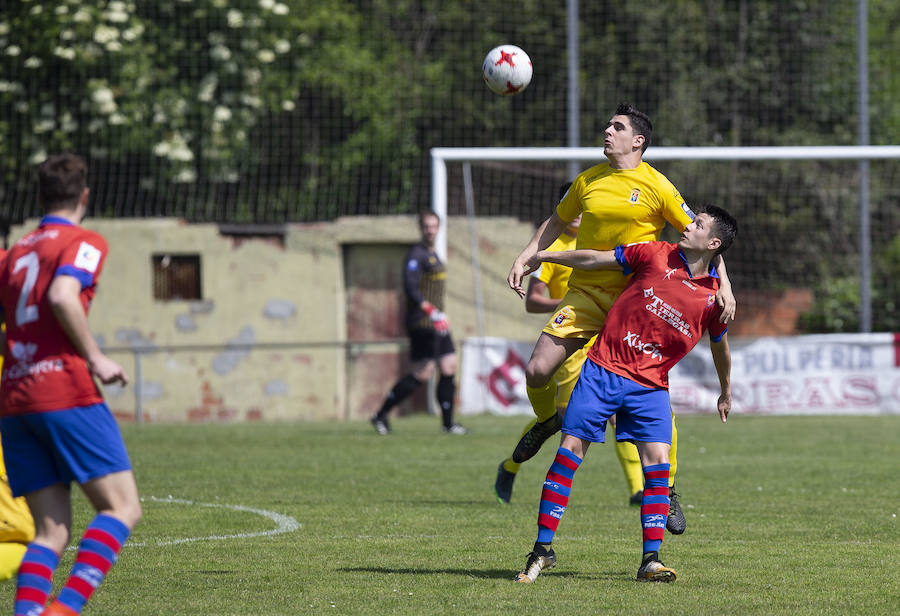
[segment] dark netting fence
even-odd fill
[[[752,290],[759,302],[788,290],[810,290],[818,301],[804,317],[800,328],[811,331],[855,331],[859,330],[860,273],[863,269],[860,240],[860,166],[856,160],[804,160],[784,161],[762,160],[663,160],[650,163],[672,180],[695,210],[707,203],[723,206],[739,220],[739,238],[728,251],[727,260],[739,266],[728,269],[731,279],[742,294]],[[900,158],[869,162],[869,193],[871,260],[864,266],[872,279],[871,306],[874,331],[900,331]],[[472,161],[470,167],[477,215],[508,215],[510,206],[537,225],[553,211],[560,186],[569,179],[566,161]],[[447,203],[450,214],[465,215],[464,162],[447,162]],[[673,229],[667,226],[662,239],[678,241]]]
[[[568,146],[567,3],[440,0],[6,0],[0,18],[0,215],[6,225],[37,215],[33,166],[49,153],[65,149],[84,153],[90,161],[94,216],[141,217],[172,216],[198,222],[258,224],[331,220],[339,216],[412,213],[430,200],[430,147]],[[618,101],[628,100],[654,118],[654,144],[663,146],[848,145],[858,143],[856,2],[787,2],[783,0],[678,0],[630,3],[602,0],[578,3],[579,146],[602,146],[602,131]],[[661,166],[689,198],[723,201],[743,216],[751,240],[738,250],[752,251],[754,284],[786,284],[785,267],[810,280],[827,268],[831,281],[853,276],[858,229],[853,171],[838,163],[798,164],[673,163]],[[495,163],[474,166],[479,215],[501,215],[533,220],[542,217],[568,173],[562,166]],[[896,29],[900,8],[894,0],[868,0],[869,102],[873,145],[900,143],[900,85],[896,79]],[[873,229],[874,273],[896,311],[898,246],[897,161],[873,162]],[[480,80],[483,55],[501,42],[523,46],[534,62],[534,80],[522,94],[510,98],[493,95]],[[461,182],[451,180],[450,214],[462,213]],[[791,258],[778,256],[789,245]]]

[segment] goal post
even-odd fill
[[[706,196],[717,182],[730,185],[729,202],[740,200],[746,186],[772,191],[748,197],[737,220],[748,222],[749,232],[765,233],[765,229],[778,224],[777,217],[784,216],[794,225],[798,209],[809,208],[804,218],[811,227],[828,225],[835,230],[833,239],[826,233],[816,233],[805,241],[821,246],[808,246],[801,256],[808,261],[831,252],[849,248],[846,227],[851,224],[846,209],[853,208],[858,229],[854,254],[844,255],[845,261],[857,262],[856,273],[859,278],[859,331],[871,331],[872,297],[871,280],[873,275],[871,226],[872,202],[879,204],[879,220],[875,228],[882,238],[892,239],[884,225],[893,226],[895,234],[900,234],[900,209],[897,205],[900,192],[900,146],[750,146],[746,147],[650,147],[643,156],[645,161],[672,165],[693,164],[698,181],[684,181],[681,174],[661,169],[685,195],[701,192]],[[482,198],[492,180],[487,179],[473,190],[468,178],[462,204],[451,204],[448,165],[461,164],[467,171],[463,174],[470,179],[470,165],[512,163],[535,165],[554,162],[583,162],[582,168],[605,160],[602,148],[584,147],[515,148],[511,147],[461,148],[440,147],[431,149],[431,207],[444,222],[451,212],[464,212],[471,217],[476,210],[474,201]],[[889,161],[878,178],[879,192],[870,191],[868,167],[875,161]],[[803,161],[812,166],[795,170],[790,175],[771,165],[785,161]],[[435,244],[442,260],[447,256],[446,224],[442,224]],[[556,184],[572,179],[556,168],[553,173]],[[741,172],[758,165],[757,175],[750,179],[740,177]],[[706,170],[721,163],[730,163],[740,168]],[[792,278],[786,276],[784,281],[772,281],[777,285],[796,284]],[[797,228],[796,241],[804,242],[804,228]],[[830,213],[838,208],[840,215],[827,221],[826,208]],[[771,257],[750,266],[767,268]],[[758,250],[772,252],[772,246],[762,241]],[[824,207],[816,202],[826,193]],[[858,165],[843,166],[838,163],[853,161]],[[767,224],[761,229],[755,225],[758,220]],[[546,212],[553,205],[546,202]]]

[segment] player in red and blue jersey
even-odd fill
[[[633,441],[638,448],[645,481],[641,504],[642,560],[637,575],[638,581],[675,581],[676,573],[658,560],[669,508],[669,453],[672,437],[672,419],[668,390],[668,371],[696,345],[706,330],[710,333],[711,349],[721,388],[717,406],[721,420],[725,422],[731,407],[730,376],[730,354],[721,309],[715,298],[719,286],[718,275],[711,261],[731,244],[738,228],[733,217],[721,208],[709,206],[687,225],[678,243],[651,242],[621,246],[612,251],[580,250],[558,252],[540,251],[527,264],[532,270],[545,260],[579,269],[618,269],[633,276],[609,312],[601,332],[589,351],[563,420],[561,445],[546,477],[539,507],[537,540],[525,566],[515,579],[520,582],[533,582],[543,569],[553,567],[557,561],[551,546],[559,521],[568,504],[573,477],[591,442],[603,442],[607,420],[617,413],[616,441]]]
[[[2,460],[2,449],[0,449],[0,582],[9,579],[16,575],[28,544],[34,539],[34,523],[29,509],[23,497],[14,498],[10,489],[5,467]],[[7,251],[0,248],[0,270]]]
[[[101,352],[88,327],[87,315],[108,250],[104,237],[79,226],[88,206],[87,164],[75,154],[53,155],[38,167],[39,197],[45,215],[36,229],[13,244],[0,270],[0,306],[6,326],[0,404],[0,432],[11,489],[15,496],[24,495],[35,519],[36,535],[27,548],[17,579],[15,614],[77,615],[105,576],[142,513],[135,479],[119,428],[93,378],[104,384],[128,382],[123,368]],[[84,533],[70,576],[52,604],[44,609],[52,588],[52,575],[69,540],[71,525],[70,483],[77,482],[97,512]]]

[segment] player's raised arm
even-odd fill
[[[536,252],[543,250],[550,246],[559,236],[567,226],[569,222],[562,220],[555,211],[537,230],[526,247],[515,260],[508,276],[508,286],[518,293],[522,299],[526,294],[522,287],[522,283],[525,275],[526,264]]]
[[[539,250],[526,264],[528,269],[527,273],[534,271],[544,262],[555,263],[576,269],[592,270],[609,269],[618,269],[622,266],[616,259],[615,250],[603,251],[591,249],[578,249],[567,251],[553,251]]]
[[[722,422],[725,423],[730,412],[732,403],[731,396],[730,382],[731,360],[729,347],[726,334],[723,334],[720,342],[711,342],[710,347],[712,354],[714,363],[720,384],[721,393],[717,404],[718,412]]]

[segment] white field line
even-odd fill
[[[297,531],[302,526],[293,517],[270,511],[239,505],[233,505],[213,503],[201,503],[188,500],[169,497],[161,498],[151,496],[141,499],[154,503],[175,504],[199,507],[216,508],[252,513],[272,520],[276,525],[275,529],[249,533],[240,533],[225,535],[212,535],[196,537],[191,537],[169,540],[158,540],[154,542],[127,542],[125,547],[145,547],[149,545],[160,546],[176,545],[201,541],[210,541],[240,539],[277,535]]]

